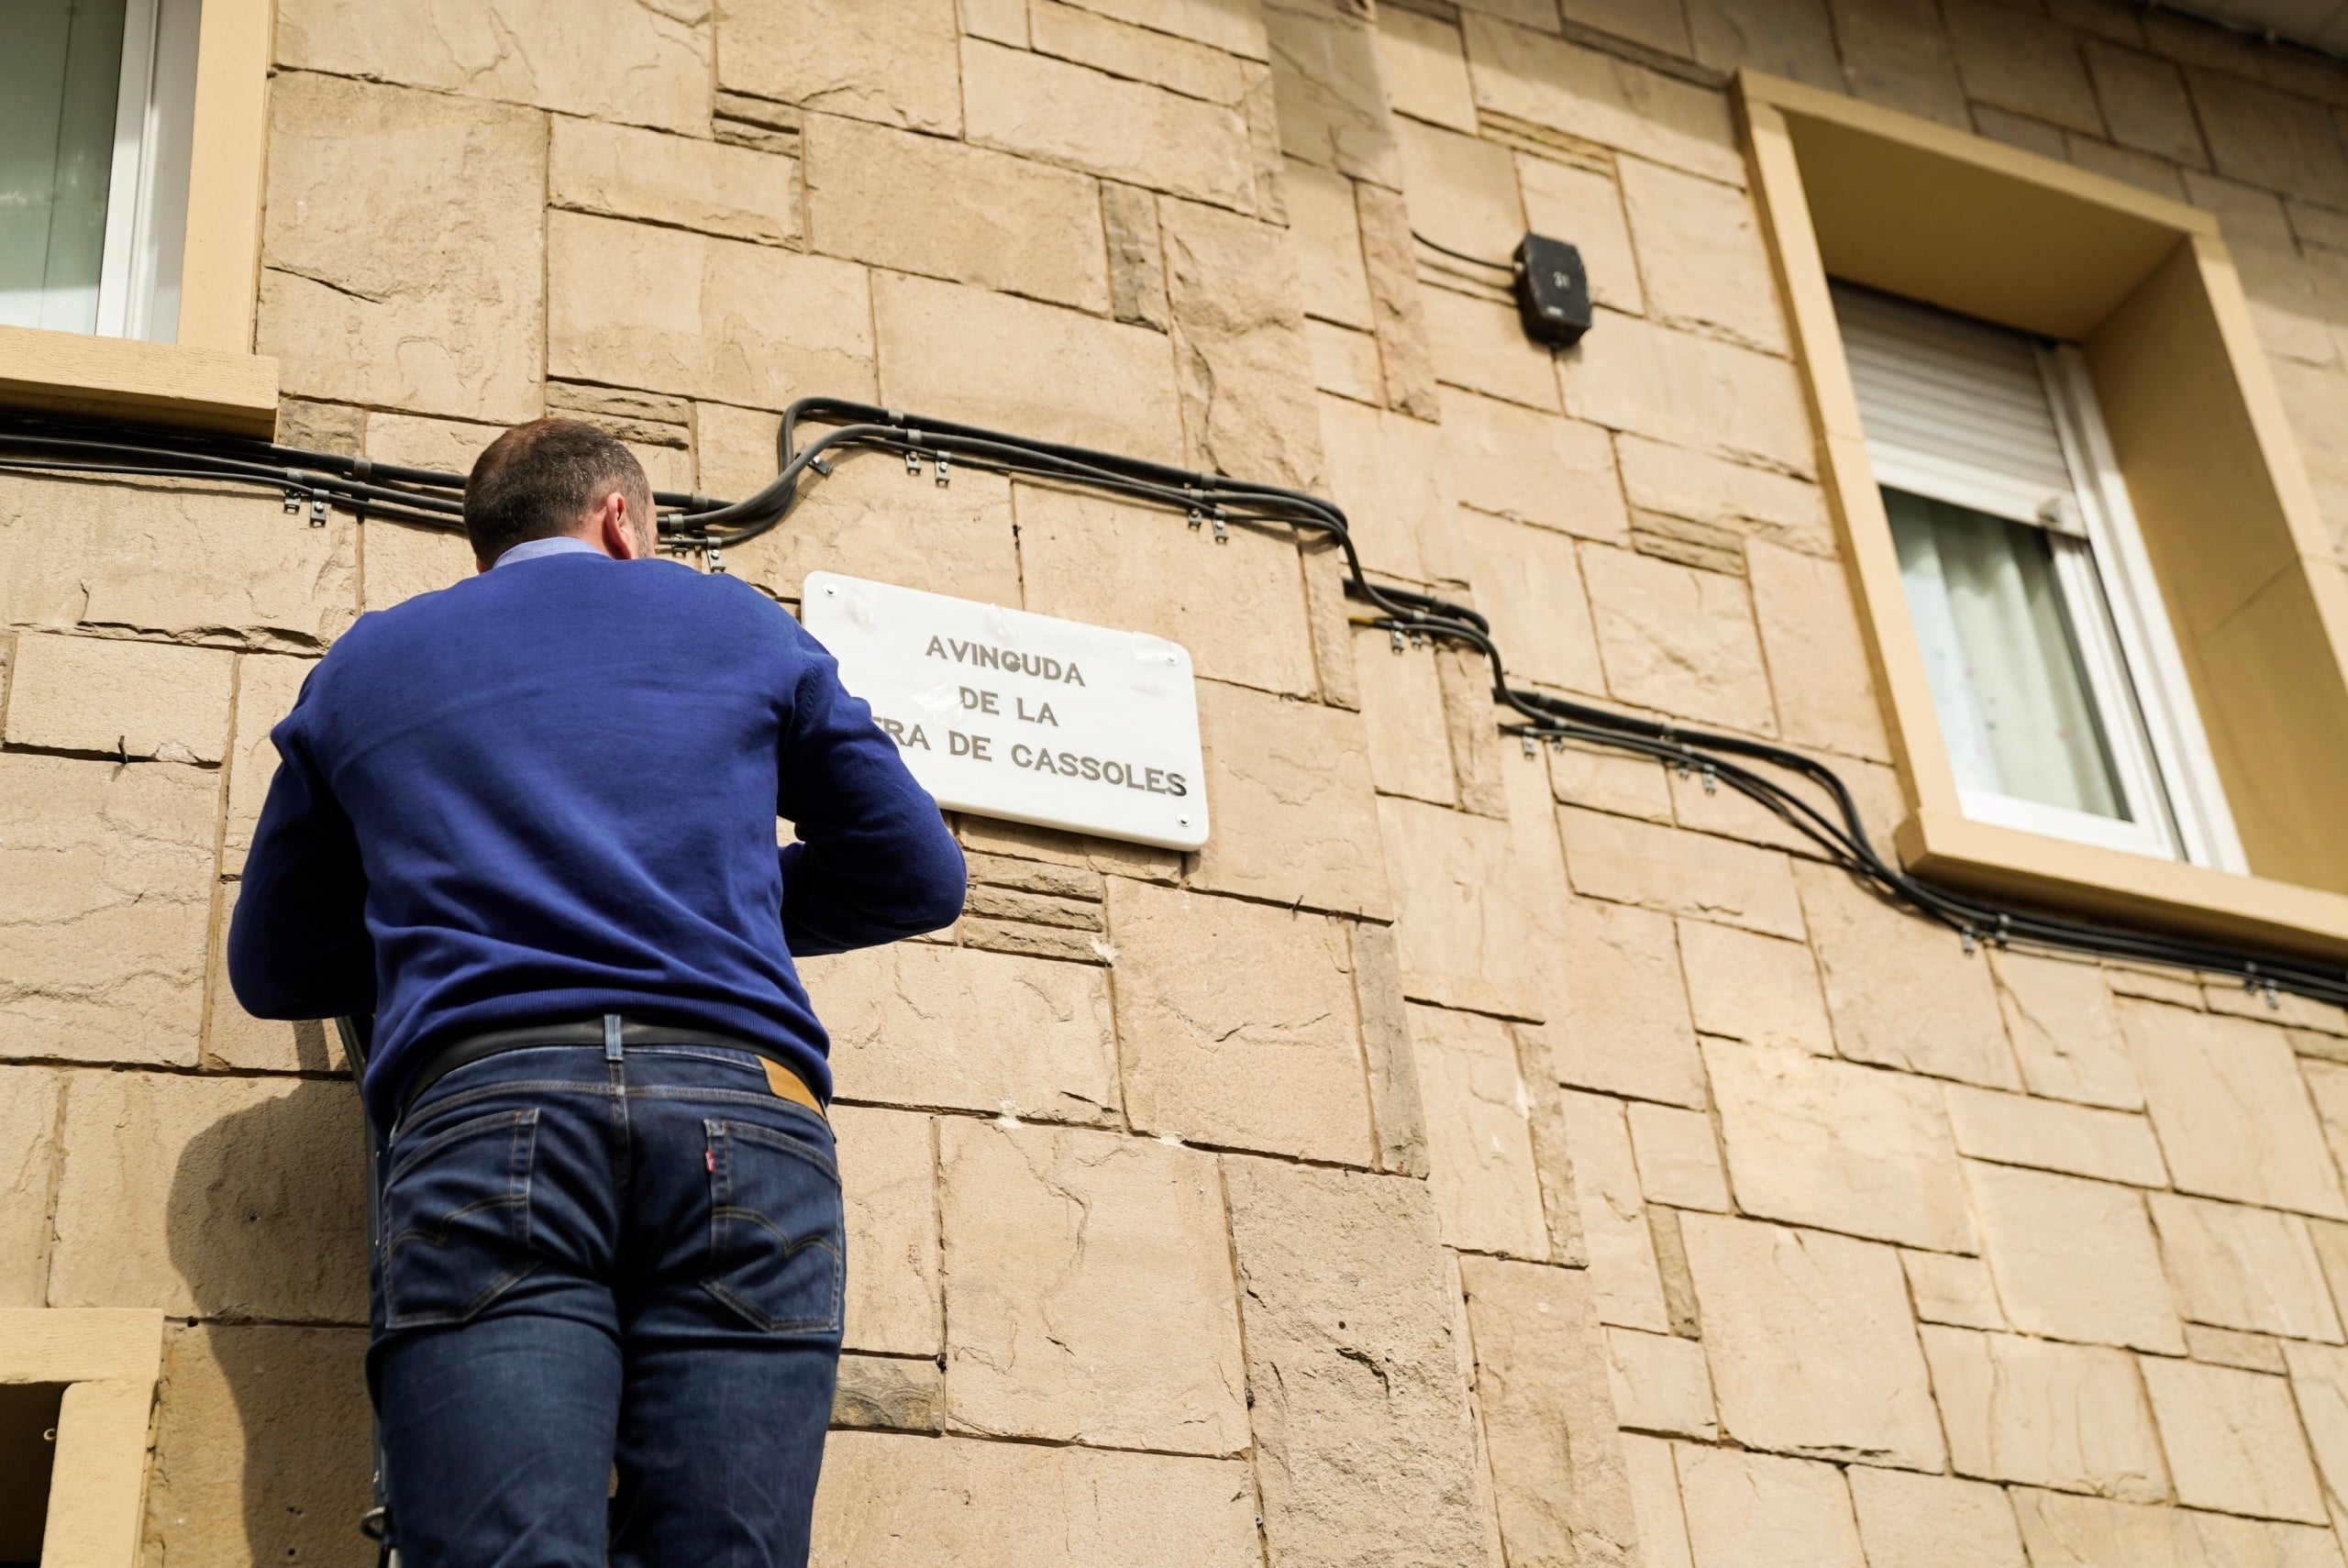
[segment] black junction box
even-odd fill
[[[1577,248],[1567,242],[1528,232],[1512,255],[1515,293],[1524,330],[1536,341],[1565,348],[1578,342],[1592,324],[1591,304],[1584,265]]]

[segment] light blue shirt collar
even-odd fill
[[[584,553],[601,557],[604,552],[584,539],[569,536],[556,536],[531,540],[510,547],[493,563],[493,570],[517,562],[570,553]]]

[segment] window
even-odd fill
[[[1974,820],[2241,873],[2246,867],[2141,536],[2079,350],[1861,288],[1837,283],[1833,297],[1875,477],[1889,523],[1902,585],[1965,816]]]
[[[0,0],[0,324],[167,342],[177,337],[195,101],[201,0]]]

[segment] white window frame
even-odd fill
[[[1966,475],[1962,459],[1935,454],[1927,470],[1868,443],[1877,482],[2038,527],[2044,532],[2088,687],[2131,820],[2124,821],[1958,784],[1959,803],[1968,820],[2244,875],[2249,871],[2128,493],[2101,419],[2084,358],[2075,346],[2040,342],[2032,346],[2070,485],[2030,505],[2018,502],[2016,481],[1999,474]]]
[[[202,0],[127,0],[115,134],[94,333],[98,336],[170,342],[176,338],[189,187],[189,148]]]

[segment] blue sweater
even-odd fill
[[[844,691],[833,658],[784,611],[742,582],[664,561],[623,562],[579,552],[520,561],[360,619],[310,675],[292,712],[271,733],[281,759],[247,861],[229,939],[229,976],[238,1001],[256,1017],[304,1020],[373,1012],[378,1021],[363,1092],[378,1121],[388,1122],[406,1077],[441,1044],[482,1031],[620,1013],[748,1037],[781,1049],[818,1096],[829,1099],[828,1043],[792,958],[876,944],[947,925],[958,915],[966,874],[958,847],[864,702]],[[793,823],[800,842],[777,849],[777,814]]]

